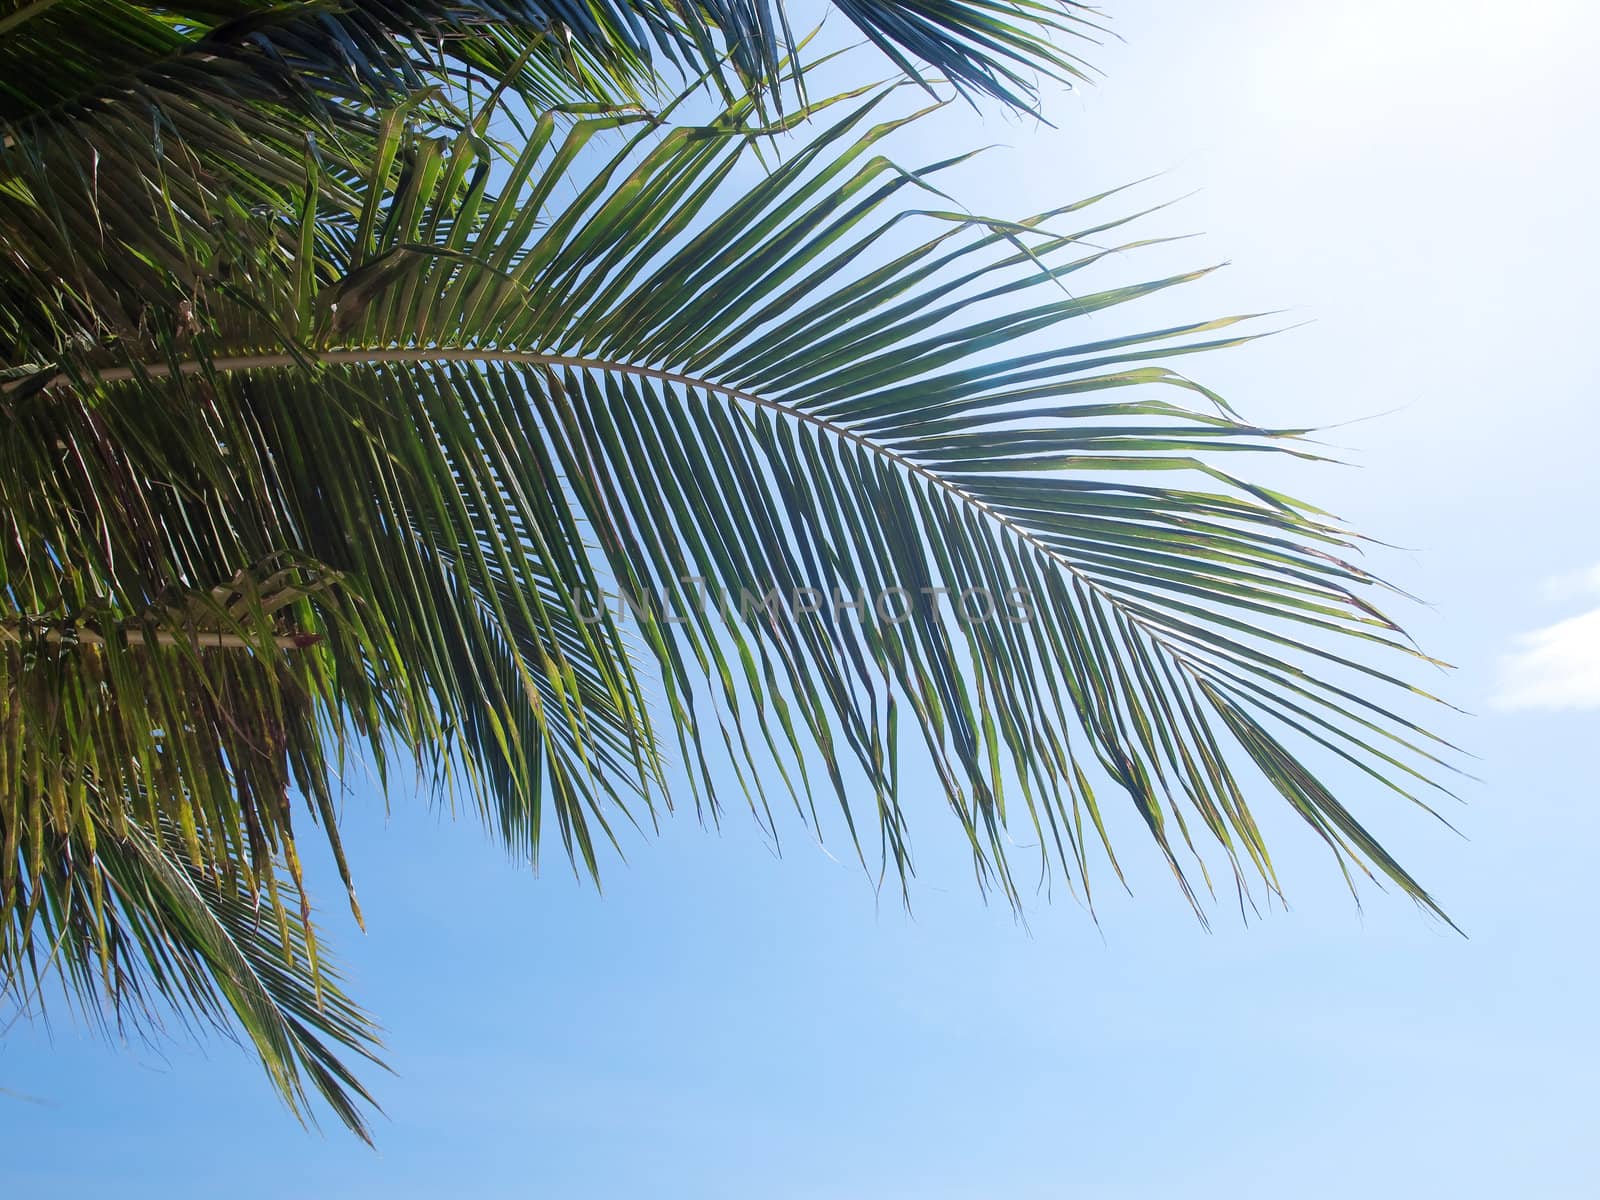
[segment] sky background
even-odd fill
[[[1129,843],[1135,896],[1100,889],[1098,926],[1068,896],[1029,905],[1027,928],[977,894],[955,829],[932,790],[910,801],[921,868],[910,913],[790,822],[781,859],[740,810],[711,832],[684,811],[607,870],[603,898],[549,858],[542,878],[510,864],[473,822],[452,823],[406,793],[353,795],[346,830],[370,933],[347,929],[330,876],[321,897],[352,992],[384,1022],[393,1077],[371,1077],[385,1108],[372,1152],[335,1127],[308,1135],[278,1103],[252,1058],[218,1039],[196,1047],[108,1046],[68,1022],[9,1030],[0,1051],[0,1190],[10,1196],[332,1196],[973,1197],[1589,1197],[1600,1194],[1595,849],[1600,823],[1592,741],[1600,708],[1600,549],[1591,428],[1599,176],[1593,155],[1600,4],[1531,0],[1519,5],[1408,0],[1382,5],[1222,0],[1202,5],[1106,0],[1120,37],[1092,54],[1106,79],[1048,105],[1057,128],[955,108],[912,130],[893,150],[908,163],[987,141],[1007,144],[946,185],[974,210],[1017,216],[1160,171],[1139,193],[1148,203],[1193,193],[1143,228],[1205,236],[1164,252],[1186,266],[1229,259],[1230,268],[1145,310],[1148,319],[1282,307],[1307,326],[1193,365],[1193,373],[1262,423],[1354,423],[1329,434],[1355,466],[1296,469],[1295,489],[1403,550],[1375,552],[1374,565],[1431,605],[1400,610],[1425,647],[1460,667],[1441,687],[1475,717],[1443,723],[1482,758],[1451,832],[1392,799],[1356,794],[1354,804],[1470,935],[1462,939],[1396,896],[1365,888],[1359,911],[1325,852],[1265,796],[1259,807],[1292,905],[1245,924],[1224,904],[1203,931],[1144,844]]]

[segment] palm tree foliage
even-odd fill
[[[747,83],[782,108],[791,38],[783,6],[739,0],[683,6],[640,0],[617,4],[520,0],[228,0],[172,5],[74,0],[18,0],[0,20],[0,99],[11,228],[19,238],[7,273],[4,335],[26,356],[86,323],[118,330],[135,321],[168,277],[195,286],[197,263],[217,267],[215,243],[241,212],[278,207],[303,190],[306,137],[316,136],[325,191],[352,203],[340,190],[365,177],[377,109],[407,103],[422,124],[454,125],[455,103],[510,90],[525,104],[542,111],[573,101],[636,102],[659,91],[663,64],[708,74],[730,99]],[[1075,58],[1052,48],[1051,33],[1091,28],[1076,7],[1018,0],[850,1],[841,5],[853,23],[909,72],[917,59],[964,90],[1023,103],[1028,67],[1062,78],[1083,73]],[[126,252],[104,254],[93,276],[69,239],[84,236]],[[120,190],[126,180],[142,180],[159,193],[160,217],[153,218],[140,189]]]
[[[1101,286],[1095,268],[1143,245],[1110,195],[1014,221],[971,218],[935,186],[962,157],[907,169],[883,149],[908,116],[895,86],[785,104],[781,7],[431,3],[96,5],[61,0],[0,16],[0,249],[5,253],[0,652],[0,960],[15,1001],[29,1007],[53,977],[97,1019],[149,1023],[166,1011],[240,1026],[292,1105],[316,1091],[358,1132],[366,1095],[338,1053],[373,1054],[375,1029],[341,992],[316,940],[294,825],[301,802],[351,885],[336,826],[345,774],[414,765],[435,788],[463,791],[512,850],[536,859],[551,818],[568,856],[591,873],[625,824],[648,824],[680,785],[714,816],[729,774],[773,837],[784,802],[820,829],[836,805],[857,849],[902,881],[912,868],[901,758],[930,762],[982,883],[1019,900],[1007,830],[1025,829],[1067,883],[1089,895],[1095,856],[1117,869],[1102,809],[1113,792],[1130,802],[1198,911],[1209,848],[1241,893],[1279,887],[1248,798],[1266,784],[1352,867],[1438,908],[1323,782],[1321,761],[1421,803],[1443,746],[1403,714],[1401,664],[1422,658],[1368,597],[1378,583],[1349,561],[1355,540],[1329,515],[1223,469],[1241,451],[1313,457],[1298,431],[1250,425],[1173,363],[1250,337],[1230,318],[1111,335],[1101,315],[1204,273]],[[1003,93],[1016,54],[1047,67],[1044,11],[1013,4],[841,5],[875,40],[929,63],[975,92]],[[654,86],[652,53],[716,72],[730,46],[736,72],[719,116],[682,126],[630,100]],[[974,589],[1028,599],[1031,620],[966,619],[947,598]],[[890,588],[908,589],[909,621],[872,602]],[[640,600],[626,620],[593,600],[607,590]],[[740,598],[813,597],[783,613]]]

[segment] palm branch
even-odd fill
[[[352,1122],[358,1093],[318,1038],[364,1049],[369,1029],[331,990],[305,915],[284,915],[300,885],[289,795],[303,794],[333,844],[341,763],[406,754],[440,787],[465,786],[509,846],[536,857],[550,816],[573,862],[597,873],[603,847],[685,787],[714,815],[729,777],[774,834],[781,797],[820,830],[833,803],[855,847],[902,881],[914,867],[901,765],[908,744],[931,766],[982,883],[1020,900],[1008,830],[1028,829],[1053,870],[1088,895],[1096,856],[1116,867],[1102,806],[1120,793],[1199,910],[1208,845],[1242,893],[1279,888],[1250,800],[1263,783],[1326,840],[1344,868],[1387,879],[1435,913],[1439,909],[1326,784],[1317,763],[1350,765],[1377,787],[1422,803],[1443,746],[1404,714],[1404,664],[1422,659],[1369,597],[1382,586],[1349,560],[1355,539],[1324,513],[1221,468],[1240,451],[1312,456],[1299,431],[1252,426],[1174,366],[1176,359],[1248,340],[1235,319],[1077,336],[1087,319],[1197,278],[1202,271],[1110,287],[1078,282],[1143,245],[1109,195],[1012,222],[956,212],[934,183],[957,159],[908,170],[882,152],[900,126],[892,87],[773,114],[747,96],[704,125],[674,127],[639,109],[533,112],[517,146],[494,141],[490,105],[444,136],[412,125],[416,104],[375,114],[342,167],[315,143],[201,252],[182,242],[131,326],[112,337],[33,340],[4,385],[5,699],[6,975],[16,988],[55,965],[80,996],[107,976],[112,1005],[192,993],[243,1021],[287,1096],[308,1080]],[[209,948],[257,896],[278,936],[277,991],[240,992],[238,959]],[[193,916],[161,927],[182,967],[129,953],[180,868]],[[962,619],[945,599],[973,589],[1027,599],[1030,621]],[[107,269],[94,242],[51,230],[84,278]],[[893,620],[870,599],[898,587],[910,593],[909,620]],[[776,138],[788,152],[752,182],[745,167]],[[626,621],[593,599],[618,590],[640,601]],[[122,870],[112,895],[93,867],[97,856]]]
[[[305,199],[308,163],[316,167],[317,205],[350,208],[373,161],[379,111],[403,107],[424,127],[460,127],[508,91],[533,110],[642,101],[661,94],[664,72],[715,81],[730,100],[745,85],[766,90],[781,111],[793,40],[782,5],[722,0],[687,7],[650,0],[616,4],[537,4],[527,0],[225,0],[173,5],[73,0],[17,0],[0,17],[0,221],[9,268],[0,286],[0,341],[10,362],[30,362],[68,341],[126,335],[169,296],[169,282],[191,291],[202,278],[249,270],[236,239],[254,215]],[[1022,0],[850,1],[846,14],[903,69],[916,74],[915,58],[965,91],[1021,103],[1028,66],[1059,75],[1079,72],[1075,59],[1051,47],[1050,35],[1089,29],[1077,7]],[[85,257],[88,244],[107,252]]]
[[[493,91],[509,77],[535,103],[637,98],[671,76],[710,74],[727,95],[765,89],[781,108],[786,88],[803,89],[788,59],[798,43],[782,0],[700,0],[692,5],[649,0],[206,0],[157,5],[120,0],[11,0],[0,19],[7,73],[0,82],[0,119],[15,121],[173,89],[208,94],[227,104],[285,101],[307,110],[386,97],[391,102],[433,83]],[[1055,42],[1084,43],[1100,32],[1091,9],[1072,0],[839,0],[841,14],[912,80],[949,82],[962,94],[1026,107],[1034,102],[1036,76],[1066,81],[1085,77],[1085,63]]]

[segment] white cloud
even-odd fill
[[[1581,614],[1514,637],[1511,650],[1500,660],[1500,678],[1492,704],[1500,709],[1579,709],[1600,708],[1600,606]],[[1600,564],[1585,570],[1568,573],[1547,581],[1542,590],[1550,600],[1563,600],[1600,596]]]

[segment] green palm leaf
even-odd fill
[[[128,335],[145,321],[149,309],[188,302],[167,285],[174,279],[185,292],[221,269],[247,280],[255,251],[253,213],[278,210],[305,191],[309,156],[321,207],[359,204],[351,189],[373,165],[377,110],[400,105],[424,125],[469,124],[507,89],[533,108],[633,101],[661,92],[662,68],[715,80],[730,100],[745,84],[770,90],[781,110],[793,41],[783,6],[762,0],[713,0],[687,7],[646,0],[612,4],[515,0],[229,0],[173,5],[50,0],[17,4],[0,19],[0,243],[8,254],[8,275],[0,285],[0,339],[10,361],[33,361],[68,341]],[[969,95],[986,94],[1019,105],[1029,96],[1028,69],[1067,78],[1082,73],[1076,59],[1052,46],[1050,36],[1091,30],[1077,5],[1016,0],[848,0],[845,14],[905,72],[919,78],[919,61]],[[78,248],[92,243],[108,250],[100,270],[87,272]]]
[[[708,72],[727,90],[770,89],[781,106],[784,88],[800,84],[786,61],[796,45],[786,5],[775,0],[702,0],[689,6],[646,0],[225,0],[156,5],[117,0],[23,0],[0,18],[0,122],[21,126],[138,99],[163,90],[202,91],[228,104],[278,102],[332,116],[332,107],[391,102],[430,84],[455,84],[467,93],[511,83],[531,101],[547,104],[637,97],[660,83],[663,67],[691,77]],[[1065,80],[1084,76],[1082,61],[1051,40],[1086,40],[1098,31],[1087,7],[1068,0],[839,0],[843,15],[912,79],[946,79],[964,94],[989,96],[1017,106],[1032,103],[1034,73]]]
[[[437,695],[471,698],[445,725],[461,723],[520,814],[547,787],[584,857],[622,780],[649,786],[648,727],[613,624],[585,625],[581,602],[604,579],[686,601],[678,576],[692,572],[723,590],[814,587],[829,596],[896,585],[1022,591],[1038,603],[1027,627],[926,615],[902,627],[865,612],[858,624],[821,611],[767,624],[702,614],[680,626],[646,613],[641,631],[685,739],[703,740],[696,678],[711,667],[737,744],[762,707],[763,738],[801,769],[819,757],[842,803],[852,757],[897,862],[907,854],[887,751],[908,714],[938,767],[983,874],[1012,889],[1001,837],[1009,759],[1033,821],[1063,835],[1096,800],[1080,764],[1094,761],[1135,801],[1167,854],[1178,803],[1192,805],[1230,856],[1266,857],[1212,736],[1228,730],[1308,818],[1411,890],[1416,886],[1320,793],[1292,785],[1268,719],[1369,758],[1390,746],[1429,755],[1427,738],[1298,660],[1394,681],[1342,647],[1358,639],[1410,654],[1393,625],[1355,593],[1371,581],[1335,555],[1349,539],[1317,511],[1240,481],[1210,463],[1218,450],[1284,450],[1295,434],[1152,398],[1117,404],[1079,398],[1105,388],[1194,388],[1158,360],[1225,343],[1215,322],[1149,333],[995,357],[1008,342],[1182,282],[1186,276],[1070,296],[1052,286],[1103,257],[1078,234],[1049,233],[1066,212],[1009,225],[925,212],[933,238],[872,274],[849,270],[907,216],[899,197],[925,193],[928,172],[902,171],[875,149],[899,122],[868,123],[883,94],[851,111],[724,210],[715,211],[716,184],[750,145],[748,101],[712,127],[641,132],[561,206],[551,201],[582,142],[629,116],[581,123],[565,136],[542,118],[504,193],[467,223],[468,185],[428,164],[445,148],[419,141],[370,234],[314,265],[337,279],[272,317],[217,306],[218,332],[178,360],[62,366],[34,381],[48,398],[69,385],[175,397],[174,413],[203,400],[239,424],[233,459],[277,464],[278,539],[373,589],[408,575],[405,596],[363,598],[389,624],[381,637],[432,659],[411,711]],[[457,613],[448,638],[397,627],[408,607]],[[183,543],[184,561],[233,560],[246,546]],[[175,504],[225,505],[220,482],[240,467],[216,463],[217,484]],[[970,321],[969,303],[1005,296],[1001,315]],[[477,152],[466,134],[447,149],[456,163]],[[296,344],[272,346],[271,330],[299,330]]]
[[[1100,196],[1017,222],[956,213],[933,182],[959,159],[906,170],[884,154],[895,89],[815,103],[775,119],[751,96],[703,126],[673,128],[636,109],[535,112],[515,149],[490,140],[492,106],[444,138],[418,133],[428,95],[351,126],[348,156],[281,140],[271,189],[218,226],[197,221],[171,189],[127,230],[150,247],[114,299],[128,319],[111,336],[89,335],[118,246],[89,235],[85,205],[48,154],[18,160],[15,222],[66,297],[19,285],[4,311],[15,333],[0,431],[4,658],[6,977],[16,987],[64,960],[80,994],[100,975],[113,1005],[141,1002],[127,946],[173,945],[176,965],[144,951],[146,992],[234,1014],[291,1100],[310,1082],[353,1124],[361,1094],[324,1041],[365,1050],[371,1031],[331,988],[300,893],[290,798],[304,797],[331,839],[340,765],[406,752],[441,791],[463,785],[511,848],[536,857],[551,815],[571,860],[593,874],[622,823],[647,821],[680,780],[713,815],[727,763],[764,824],[783,792],[820,831],[830,795],[856,845],[904,880],[914,863],[903,755],[930,763],[982,883],[1020,900],[1009,832],[1031,829],[1046,864],[1088,895],[1099,845],[1116,871],[1103,810],[1113,793],[1132,806],[1198,911],[1207,854],[1220,854],[1239,890],[1279,888],[1250,800],[1262,781],[1327,840],[1345,867],[1385,877],[1435,913],[1438,907],[1323,782],[1317,763],[1345,763],[1394,794],[1424,800],[1445,748],[1404,714],[1416,652],[1367,596],[1380,585],[1349,560],[1355,539],[1322,511],[1247,482],[1222,465],[1238,452],[1310,455],[1298,431],[1251,426],[1171,364],[1249,338],[1228,318],[1107,337],[1103,315],[1204,273],[1112,286],[1079,282],[1138,246]],[[747,170],[758,149],[805,123],[809,133],[762,175]],[[978,590],[1029,619],[962,617],[958,604]],[[618,589],[640,601],[626,621],[592,602]],[[240,922],[259,897],[276,952]]]

